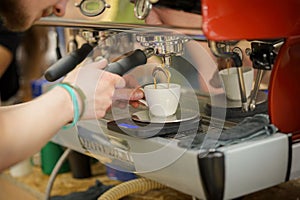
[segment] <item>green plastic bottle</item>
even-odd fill
[[[42,172],[45,174],[50,175],[57,162],[63,153],[64,151],[63,147],[57,144],[50,141],[41,149],[41,164]],[[62,173],[69,172],[70,170],[70,169],[68,161],[67,159],[62,165],[58,173]]]

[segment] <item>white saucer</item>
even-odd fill
[[[188,109],[182,110],[178,109],[176,113],[174,115],[163,117],[154,116],[147,110],[139,111],[132,114],[132,120],[139,122],[148,123],[173,123],[186,121],[191,120],[195,118],[199,117],[199,114],[192,110],[186,110]]]

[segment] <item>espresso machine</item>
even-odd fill
[[[59,131],[52,141],[95,158],[107,165],[116,169],[134,173],[158,182],[199,199],[233,199],[300,177],[300,146],[298,139],[300,114],[297,109],[297,100],[300,93],[296,78],[300,71],[297,65],[300,61],[299,56],[300,15],[298,11],[300,4],[297,0],[289,0],[288,2],[258,1],[243,2],[236,0],[228,2],[220,0],[185,1],[147,0],[124,1],[102,0],[94,1],[84,0],[79,3],[75,1],[69,1],[66,16],[62,18],[51,17],[43,18],[37,25],[62,27],[65,34],[83,41],[81,47],[75,48],[46,71],[45,76],[50,81],[57,80],[82,62],[88,59],[96,60],[103,57],[108,59],[109,64],[106,70],[125,76],[129,74],[137,80],[140,86],[152,83],[157,67],[160,66],[158,73],[171,74],[171,82],[177,82],[183,86],[178,112],[171,118],[158,119],[149,117],[146,107],[134,108],[128,105],[125,109],[114,106],[102,120],[81,120],[74,128]],[[221,88],[218,92],[200,87],[201,80],[205,80],[204,86],[210,85],[206,74],[198,68],[204,68],[214,61],[212,57],[232,60],[237,71],[241,101],[229,101]],[[202,27],[193,28],[170,25],[148,25],[142,21],[155,6],[183,10],[201,15]],[[251,60],[252,66],[257,72],[250,98],[245,97],[244,82],[242,73],[243,53]],[[264,71],[272,71],[267,93],[259,88]],[[250,48],[242,49],[237,46],[239,41],[246,41]],[[207,51],[198,45],[201,41],[209,47]],[[280,13],[280,17],[274,21],[274,13]],[[73,45],[67,37],[66,45]],[[91,6],[98,1],[98,6]]]

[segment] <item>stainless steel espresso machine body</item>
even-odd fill
[[[276,185],[300,176],[300,163],[297,158],[300,154],[300,147],[292,131],[284,131],[272,117],[270,122],[268,95],[260,86],[264,71],[272,71],[279,53],[286,41],[285,37],[261,37],[256,35],[248,38],[241,33],[241,37],[221,37],[213,34],[214,28],[209,26],[210,8],[216,6],[205,1],[182,1],[150,0],[127,1],[123,0],[75,1],[69,0],[66,16],[62,18],[50,17],[44,18],[36,24],[62,28],[65,34],[66,46],[72,47],[74,38],[81,44],[80,48],[65,48],[74,50],[50,67],[45,75],[51,81],[58,79],[82,62],[87,62],[103,58],[109,59],[107,70],[120,75],[133,77],[140,87],[152,83],[154,74],[159,73],[158,81],[166,81],[166,74],[171,73],[170,81],[180,84],[182,88],[179,108],[175,116],[163,119],[151,118],[145,106],[134,108],[129,105],[124,109],[115,105],[102,120],[82,120],[74,128],[59,131],[52,141],[96,158],[110,167],[138,174],[200,199],[231,199]],[[194,27],[187,23],[183,27],[172,24],[160,24],[152,25],[146,24],[142,21],[155,7],[160,8],[170,7],[176,10],[182,7],[185,12],[197,14],[203,25],[204,34],[201,27]],[[226,98],[222,81],[218,75],[218,59],[231,60],[239,75],[239,85],[242,101],[233,101]],[[247,61],[258,71],[250,98],[245,97],[243,76],[240,71]],[[158,66],[163,70],[155,71]],[[66,62],[69,68],[65,68]]]

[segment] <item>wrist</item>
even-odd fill
[[[79,120],[82,117],[85,111],[86,103],[86,97],[83,91],[78,87],[74,85],[67,82],[65,82],[61,83],[70,87],[74,90],[78,103],[79,109]]]
[[[61,110],[60,113],[60,117],[63,118],[64,125],[65,124],[69,123],[73,120],[74,116],[74,109],[72,104],[72,100],[69,94],[64,88],[60,87],[56,87],[52,89],[51,92],[55,97],[56,100],[60,102],[57,106],[59,106]]]
[[[72,103],[70,104],[69,102],[69,105],[72,105],[73,109],[73,120],[68,124],[64,126],[63,125],[63,129],[67,129],[75,126],[80,118],[83,112],[84,112],[85,102],[84,104],[85,98],[85,97],[82,91],[78,88],[68,83],[60,83],[55,85],[56,86],[60,86],[58,87],[62,88],[68,93],[71,98]],[[79,106],[80,103],[78,102],[81,102],[81,110]]]

